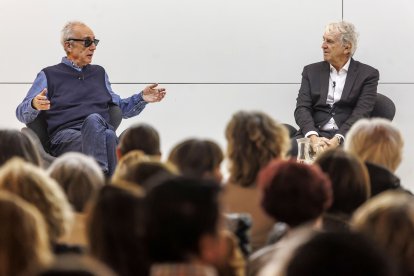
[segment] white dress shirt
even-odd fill
[[[345,83],[350,63],[350,58],[345,65],[338,71],[330,64],[330,70],[329,87],[327,99],[326,103],[332,107],[334,103],[338,102],[341,98]],[[325,124],[320,128],[323,130],[338,130],[338,127],[333,117]],[[313,134],[318,135],[315,131],[310,131],[304,136],[307,137]],[[343,138],[344,136],[337,134]]]

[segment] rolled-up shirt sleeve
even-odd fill
[[[47,88],[47,79],[45,73],[42,71],[38,73],[38,74],[22,103],[19,104],[16,109],[16,116],[19,121],[25,124],[27,124],[35,120],[38,115],[40,111],[33,108],[31,103],[33,98],[40,93],[43,89]]]
[[[142,98],[142,94],[140,90],[135,94],[134,94],[130,97],[122,99],[121,98],[121,97],[112,90],[111,84],[109,81],[108,75],[105,72],[105,76],[106,86],[112,98],[112,102],[120,107],[120,108],[122,112],[122,116],[124,119],[132,117],[138,115],[144,109],[147,104],[147,102]]]

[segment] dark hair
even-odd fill
[[[133,150],[139,150],[143,151],[147,155],[161,155],[160,146],[160,139],[159,134],[156,129],[149,125],[144,123],[140,123],[132,126],[125,130],[120,136],[119,142],[118,146],[122,155],[124,155],[129,152]]]
[[[341,233],[327,232],[325,233],[318,233],[296,249],[286,268],[286,276],[329,276],[333,275],[342,276],[368,276],[390,276],[394,275],[392,266],[383,252],[372,243],[359,234],[353,233]]]
[[[332,192],[330,180],[318,167],[305,164],[301,164],[292,159],[287,161],[274,160],[267,165],[260,173],[258,179],[258,184],[263,190],[263,196],[261,204],[267,214],[279,221],[287,223],[290,226],[294,227],[317,218],[332,204]]]
[[[348,215],[352,215],[352,213],[370,197],[370,184],[369,175],[365,164],[356,157],[355,156],[340,149],[336,149],[334,150],[328,150],[320,155],[315,162],[330,178],[331,180],[333,192],[333,201],[332,205],[328,210],[328,212],[335,213],[342,213]]]
[[[219,145],[211,140],[193,139],[188,139],[175,146],[170,153],[168,160],[176,166],[182,174],[191,177],[195,177],[202,178],[206,176],[206,174],[212,175],[216,169],[220,167],[220,165],[223,160],[223,153]]]
[[[200,252],[199,243],[201,238],[205,235],[216,235],[218,232],[219,210],[218,196],[220,189],[219,185],[215,182],[206,180],[181,177],[176,177],[164,181],[150,190],[147,196],[148,218],[147,230],[149,246],[149,252],[152,262],[186,262],[193,256],[199,256]]]
[[[174,171],[165,164],[160,162],[154,161],[143,161],[143,162],[136,164],[137,165],[130,168],[132,169],[125,179],[125,180],[139,185],[146,189],[148,181],[151,181],[151,179],[159,175],[163,175],[163,176],[167,177],[171,176],[172,177],[176,175]]]
[[[145,236],[143,201],[143,197],[140,191],[128,190],[110,185],[106,185],[100,191],[93,205],[88,223],[88,236],[90,247],[91,255],[105,263],[120,275],[147,275],[149,268],[144,240]]]
[[[27,136],[23,133],[17,130],[9,129],[0,129],[0,166],[1,166],[13,157],[20,157],[26,161],[33,164],[37,166],[41,166],[42,165],[39,153],[32,140]]]

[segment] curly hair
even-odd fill
[[[287,129],[283,125],[276,122],[268,115],[262,112],[252,111],[254,112],[240,111],[235,113],[226,128],[226,138],[228,143],[227,148],[227,156],[229,159],[230,182],[244,187],[253,186],[255,182],[258,173],[261,168],[268,164],[269,161],[275,158],[285,158],[290,148],[290,142]]]
[[[13,158],[2,167],[0,171],[0,189],[6,190],[19,196],[35,206],[41,212],[48,227],[48,231],[51,242],[55,242],[69,230],[73,217],[72,209],[63,191],[55,180],[49,177],[44,170],[26,162],[19,158]]]

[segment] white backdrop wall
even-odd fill
[[[379,90],[393,99],[398,107],[394,122],[402,131],[406,141],[404,160],[397,173],[402,179],[404,185],[414,188],[414,147],[410,141],[414,134],[414,130],[411,125],[414,84],[414,21],[411,14],[414,9],[414,0],[315,0],[311,1],[303,0],[203,0],[73,0],[69,2],[58,0],[0,0],[0,91],[3,99],[0,127],[21,128],[22,124],[14,117],[15,107],[21,102],[36,75],[42,68],[59,62],[64,53],[59,42],[61,28],[68,20],[82,20],[90,26],[101,41],[94,56],[94,62],[106,68],[115,91],[126,97],[144,87],[147,83],[158,82],[169,90],[164,102],[149,105],[140,116],[122,121],[118,134],[133,123],[148,122],[160,131],[163,151],[166,155],[173,145],[187,137],[202,137],[214,139],[225,149],[224,129],[232,114],[241,109],[265,111],[280,121],[294,124],[293,111],[304,65],[321,60],[321,40],[325,24],[343,18],[354,23],[360,33],[360,42],[354,58],[379,69],[381,75]]]

